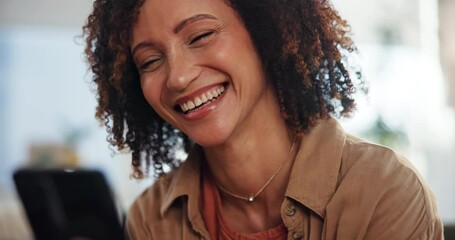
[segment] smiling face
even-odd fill
[[[186,134],[194,141],[203,146],[214,146],[225,142],[239,134],[255,127],[261,122],[265,122],[271,113],[276,114],[277,102],[273,92],[267,83],[261,62],[247,31],[232,9],[221,0],[146,0],[140,10],[138,21],[133,27],[131,47],[134,60],[140,74],[141,87],[146,100],[163,119]]]

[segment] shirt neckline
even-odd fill
[[[341,158],[346,138],[346,134],[342,128],[336,120],[332,118],[318,120],[318,124],[308,133],[303,136],[292,170],[290,180],[285,195],[293,199],[318,214],[321,218],[325,218],[325,208],[328,203],[335,192],[339,179],[339,175],[341,164]],[[168,190],[165,194],[160,211],[162,216],[177,198],[186,197],[188,202],[188,214],[190,221],[197,221],[202,220],[199,211],[199,204],[201,177],[201,163],[203,160],[203,152],[202,147],[195,145],[182,165],[167,176],[170,182]]]

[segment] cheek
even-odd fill
[[[162,108],[161,104],[161,100],[160,100],[162,95],[161,92],[162,87],[159,81],[155,81],[150,79],[144,79],[146,80],[141,80],[141,86],[142,92],[145,98],[149,104],[155,111],[160,112]]]
[[[227,67],[231,66],[235,69],[243,74],[252,72],[253,69],[255,71],[262,70],[260,59],[252,42],[246,32],[240,32],[237,37],[229,36],[228,40],[224,41],[220,41],[213,49],[212,53],[215,61],[222,64],[222,66]]]

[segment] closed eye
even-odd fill
[[[198,35],[195,37],[191,39],[190,38],[189,45],[192,45],[202,40],[207,39],[213,35],[214,33],[214,31],[210,31],[208,32],[203,33],[199,35]]]
[[[153,71],[157,69],[159,67],[161,60],[161,58],[155,58],[144,62],[144,63],[140,65],[140,71],[145,72],[149,71]]]

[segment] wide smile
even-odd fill
[[[228,87],[228,83],[225,83],[220,85],[210,88],[206,91],[204,91],[189,99],[181,101],[180,100],[178,104],[176,104],[175,109],[180,112],[184,114],[189,114],[198,111],[211,104],[217,101],[224,94]]]

